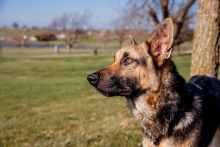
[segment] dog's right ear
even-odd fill
[[[170,58],[171,57],[173,38],[173,22],[171,18],[167,18],[160,24],[159,25],[156,30],[153,34],[148,41],[147,41],[150,46],[150,53],[156,60],[159,66],[161,66],[164,62],[166,60]]]

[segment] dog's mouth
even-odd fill
[[[99,87],[95,87],[97,91],[98,91],[104,95],[108,97],[117,96],[127,96],[131,94],[131,90],[128,88],[122,89],[115,86],[113,87],[107,87],[105,88],[101,87],[97,86]]]

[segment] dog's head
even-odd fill
[[[91,74],[89,74],[87,78],[91,85],[93,85],[98,91],[107,96],[124,96],[128,97],[134,95],[136,95],[149,90],[153,91],[157,91],[159,87],[160,81],[160,74],[159,70],[170,58],[172,49],[171,48],[173,40],[173,23],[171,19],[167,18],[158,26],[156,30],[150,38],[149,40],[140,44],[137,44],[134,39],[130,37],[131,41],[131,45],[127,47],[121,48],[115,55],[114,63],[107,67],[97,71]]]

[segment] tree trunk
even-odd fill
[[[220,25],[220,1],[218,0],[199,0],[199,8],[198,12],[197,19],[193,41],[192,57],[191,66],[191,76],[196,75],[200,75],[217,76],[217,72],[216,68],[218,64],[218,55],[215,53],[218,53],[219,48],[219,44],[218,44],[220,32],[219,33]]]

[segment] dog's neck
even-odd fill
[[[185,80],[179,75],[173,62],[170,61],[160,69],[160,85],[158,91],[152,92],[149,90],[138,92],[141,94],[131,97],[127,98],[128,102],[128,106],[131,110],[137,119],[140,121],[143,133],[151,139],[155,144],[159,141],[161,137],[166,136],[170,132],[170,128],[174,128],[169,124],[176,124],[176,115],[182,115],[180,110],[187,109],[190,102],[187,99],[187,88]]]

